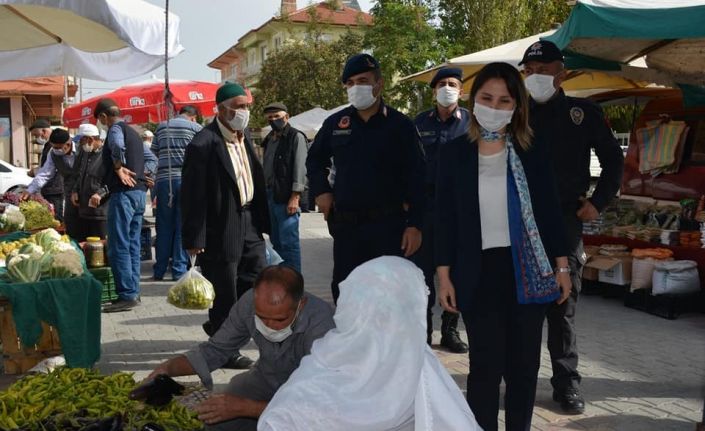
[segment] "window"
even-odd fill
[[[261,46],[260,49],[260,57],[262,62],[264,62],[266,60],[268,52],[267,46]]]
[[[280,35],[276,35],[274,38],[274,48],[275,52],[279,50],[281,47],[282,43],[282,39]]]

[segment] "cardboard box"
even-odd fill
[[[598,256],[599,250],[599,246],[584,246],[585,258],[585,263],[583,267],[582,276],[582,280],[593,281],[598,281],[599,275],[599,269],[590,267],[588,264],[594,257]]]
[[[592,268],[598,270],[598,280],[603,283],[618,285],[623,286],[631,283],[632,257],[629,255],[605,256],[598,255],[593,257],[586,265],[586,268]]]

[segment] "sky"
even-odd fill
[[[180,79],[219,82],[219,71],[207,67],[207,63],[214,59],[235,43],[242,36],[250,30],[259,26],[274,16],[279,9],[282,0],[170,0],[170,11],[180,16],[180,41],[186,50],[169,62],[169,79]],[[160,68],[148,74],[127,81],[109,82],[82,80],[83,90],[76,94],[77,101],[81,96],[84,100],[107,92],[126,84],[148,80],[153,75],[160,79],[164,78],[164,69]],[[374,0],[357,0],[363,11],[369,11]],[[165,0],[147,0],[148,2],[165,8]],[[302,8],[309,4],[311,0],[297,0],[297,7]]]

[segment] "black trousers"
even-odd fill
[[[42,195],[42,197],[54,206],[55,216],[56,220],[63,222],[64,220],[64,194],[57,194],[55,195]]]
[[[266,266],[265,253],[265,243],[261,235],[252,224],[252,217],[250,211],[246,210],[242,213],[243,220],[246,230],[242,252],[238,261],[231,262],[220,260],[211,260],[200,257],[199,262],[204,276],[212,283],[216,294],[212,307],[209,311],[209,318],[213,331],[217,331],[228,315],[235,302],[246,292],[251,289],[258,274]]]
[[[581,377],[578,371],[578,358],[577,340],[575,328],[575,317],[580,289],[583,266],[585,260],[582,239],[582,223],[571,209],[564,211],[564,218],[571,252],[568,257],[573,287],[570,297],[562,304],[552,303],[547,310],[548,333],[547,345],[551,356],[553,375],[551,383],[555,391],[560,393],[564,392],[569,388],[577,388],[581,381]]]
[[[333,255],[334,259],[333,277],[331,285],[333,298],[336,303],[340,293],[339,285],[356,267],[369,260],[382,256],[389,255],[398,256],[402,255],[401,244],[402,236],[405,229],[405,223],[402,216],[385,218],[374,222],[358,223],[337,222],[334,215],[329,220],[329,230],[334,239]]]
[[[107,220],[89,219],[90,218],[79,217],[78,221],[79,225],[79,233],[75,239],[78,241],[85,241],[87,237],[98,237],[102,239],[105,239],[107,235]]]
[[[484,431],[498,430],[499,392],[501,380],[505,380],[506,388],[504,400],[506,431],[529,431],[531,425],[540,360],[542,328],[547,306],[542,304],[518,304],[510,248],[496,248],[482,251],[482,272],[480,282],[473,294],[471,306],[463,316],[469,340],[470,369],[467,385],[467,399],[478,423]]]
[[[79,215],[78,211],[78,207],[74,206],[70,201],[70,198],[66,198],[64,202],[64,219],[63,221],[66,229],[66,233],[69,237],[74,239],[78,239],[82,236],[83,232]]]

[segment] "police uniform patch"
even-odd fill
[[[348,128],[350,126],[350,122],[351,120],[349,116],[343,116],[339,121],[338,126],[339,128],[344,129]]]
[[[585,114],[582,108],[578,107],[573,107],[570,111],[570,116],[572,120],[575,125],[581,125],[584,119],[585,115]]]

